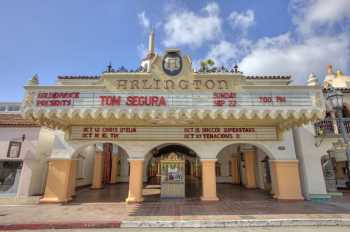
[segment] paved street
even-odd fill
[[[129,229],[87,229],[65,230],[40,230],[46,232],[51,232],[55,231],[62,232],[113,232],[111,231],[120,232],[198,232],[256,232],[281,232],[283,229],[283,232],[311,232],[315,231],[320,232],[337,232],[339,231],[346,232],[350,231],[350,227],[327,227],[282,227],[284,228],[278,227],[265,227],[243,228],[205,228],[177,229],[161,228],[139,229],[133,229],[135,228]],[[37,232],[37,230],[23,230],[23,232]]]

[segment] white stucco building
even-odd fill
[[[290,85],[292,78],[288,76],[246,76],[235,67],[228,71],[225,67],[208,70],[194,70],[190,58],[177,49],[168,49],[162,54],[155,54],[154,49],[154,33],[151,33],[148,56],[142,60],[140,69],[132,71],[122,68],[114,69],[110,66],[99,76],[59,76],[55,85],[47,86],[41,85],[36,76],[25,86],[26,92],[22,110],[24,118],[52,131],[52,146],[48,154],[48,168],[45,189],[41,202],[65,202],[79,196],[75,189],[84,186],[89,186],[93,189],[99,189],[108,184],[128,182],[127,202],[140,202],[144,200],[143,187],[148,183],[160,184],[160,197],[174,196],[179,197],[187,197],[183,189],[192,183],[201,195],[201,200],[209,201],[218,200],[217,184],[228,183],[234,187],[240,185],[250,189],[259,188],[269,193],[276,199],[325,199],[329,197],[322,168],[321,159],[329,147],[329,142],[320,142],[313,124],[325,118],[326,106],[322,90],[316,77],[311,75],[308,80],[308,85]]]

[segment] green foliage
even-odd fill
[[[215,62],[213,60],[209,59],[205,60],[204,60],[200,62],[200,70],[198,71],[204,72],[208,72],[212,71],[215,67],[214,68]]]

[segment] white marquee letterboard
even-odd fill
[[[276,127],[119,127],[79,126],[72,126],[70,137],[73,140],[91,140],[114,141],[123,141],[162,140],[181,140],[204,141],[225,141],[248,140],[277,140]]]
[[[262,107],[307,107],[312,106],[312,100],[308,91],[297,92],[269,91],[264,90],[237,92],[224,91],[224,92],[161,92],[157,91],[129,92],[112,93],[114,92],[70,91],[37,91],[34,95],[33,106],[37,108],[119,108],[121,109],[130,108],[186,108],[191,107],[192,109],[211,108],[225,109],[251,107],[257,108]]]

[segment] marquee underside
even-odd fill
[[[132,109],[127,110],[109,109],[102,110],[98,109],[38,109],[26,108],[23,116],[50,128],[60,129],[64,129],[74,125],[95,125],[126,126],[130,125],[135,126],[171,126],[194,125],[209,125],[232,126],[250,125],[254,126],[263,125],[275,126],[282,129],[285,129],[316,121],[324,117],[324,112],[317,108],[311,109],[267,110],[196,110],[189,109],[179,110],[154,110]]]

